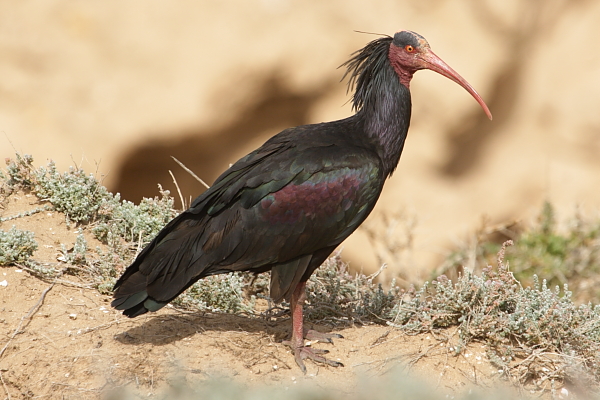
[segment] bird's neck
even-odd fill
[[[391,67],[379,72],[384,75],[379,77],[382,83],[373,85],[369,98],[365,100],[364,106],[356,115],[363,125],[364,132],[367,136],[370,143],[374,144],[377,152],[382,161],[386,177],[391,175],[396,168],[402,152],[410,123],[411,111],[411,98],[409,89],[401,83],[398,76]]]

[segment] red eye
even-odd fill
[[[410,53],[414,52],[415,49],[414,48],[412,45],[406,45],[405,48],[406,51]]]

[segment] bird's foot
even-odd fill
[[[297,364],[305,375],[307,371],[304,362],[305,359],[310,359],[314,361],[336,367],[345,366],[340,362],[331,360],[326,358],[321,355],[326,354],[330,351],[323,349],[318,349],[303,345],[298,347],[294,346],[291,341],[283,341],[282,344],[292,347],[295,356],[295,360]]]
[[[345,338],[341,335],[336,333],[323,333],[313,330],[309,330],[304,334],[304,338],[308,340],[314,341],[325,342],[333,344],[332,338],[340,339]]]

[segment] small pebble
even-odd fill
[[[77,314],[70,314],[69,317],[70,319],[75,320],[77,319]]]

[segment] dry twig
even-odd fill
[[[207,184],[193,172],[188,168],[181,162],[177,159],[175,157],[171,156],[172,159],[176,162],[187,172],[198,181],[208,189],[211,187]]]
[[[10,400],[11,400],[11,396],[5,383],[2,376],[2,372],[0,370],[0,380],[5,391],[7,395],[7,399]]]
[[[181,190],[175,177],[171,170],[169,170],[169,173],[171,176],[178,192],[182,206],[182,210],[188,209],[187,208],[187,206],[183,197]]]
[[[54,286],[56,282],[53,282],[49,287],[45,289],[37,302],[30,310],[26,316],[22,317],[17,327],[5,345],[0,351],[0,357],[1,359],[5,351],[8,347],[11,341],[15,338],[17,334],[22,333],[21,329],[25,329],[31,321],[31,317],[32,317],[34,313],[38,311],[45,298],[47,294]],[[23,325],[24,320],[28,319],[27,324]]]

